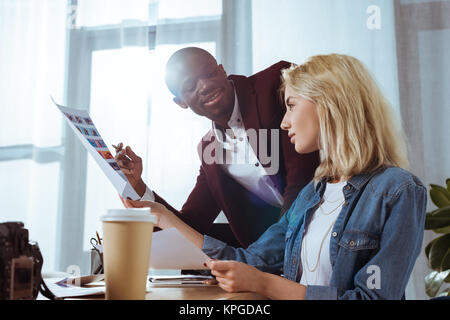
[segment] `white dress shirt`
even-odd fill
[[[323,198],[323,202],[320,207],[316,210],[308,226],[302,241],[301,252],[301,256],[302,274],[300,284],[305,285],[317,285],[328,286],[331,280],[332,270],[329,251],[330,237],[334,224],[341,210],[345,200],[343,192],[343,188],[347,184],[347,180],[336,183],[327,183]],[[318,265],[314,271],[309,271],[314,269]],[[320,247],[322,242],[322,249]]]
[[[213,130],[217,140],[226,151],[226,158],[223,164],[218,164],[223,168],[224,172],[234,179],[241,185],[264,201],[271,205],[282,208],[283,198],[273,182],[267,174],[264,168],[255,154],[247,138],[245,127],[243,123],[235,90],[235,102],[233,111],[229,121],[227,123],[230,129],[226,130],[224,135],[215,125],[212,121]],[[149,200],[154,202],[154,193],[147,187],[145,194],[141,199],[143,201]]]

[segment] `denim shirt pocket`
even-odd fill
[[[379,237],[375,234],[364,231],[358,230],[345,230],[338,244],[342,247],[348,250],[353,251],[368,250],[366,249],[376,250],[379,246]]]

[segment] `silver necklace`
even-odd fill
[[[330,203],[335,203],[339,201],[341,197],[339,196],[335,199],[337,200],[330,200],[327,198],[323,197],[324,201]],[[338,194],[340,191],[339,189],[339,191]]]
[[[322,214],[323,215],[328,216],[326,215],[330,215],[343,205],[343,203],[345,202],[345,198],[339,205],[329,212],[326,213],[323,209],[321,204],[319,208]]]
[[[308,258],[308,246],[306,242],[307,234],[305,234],[304,239],[305,250],[302,250],[302,261],[304,261],[307,269],[308,269],[308,271],[312,273],[316,271],[320,261],[320,255],[322,252],[322,247],[324,242],[331,230],[331,229],[339,216],[337,216],[328,228],[327,232],[325,232],[325,236],[323,237],[321,243],[320,241],[319,253],[317,256],[317,260],[313,268],[312,269],[309,265]],[[307,284],[308,284],[308,280],[307,279],[308,275],[306,273],[305,275],[305,279]],[[317,275],[316,273],[316,277],[317,279]]]

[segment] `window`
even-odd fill
[[[203,5],[187,6],[185,1],[136,1],[122,12],[109,0],[107,5],[99,2],[78,0],[76,27],[70,30],[68,49],[67,90],[67,105],[87,108],[108,146],[120,142],[130,145],[144,160],[144,180],[175,207],[180,209],[194,185],[200,162],[197,153],[197,143],[210,127],[210,121],[187,110],[181,110],[172,102],[172,97],[164,83],[164,71],[166,62],[172,53],[185,46],[200,46],[215,55],[220,38],[222,1],[199,0]],[[75,169],[70,165],[65,167],[62,189],[66,195],[62,197],[64,202],[62,243],[74,243],[69,250],[77,253],[70,256],[61,251],[59,269],[64,270],[68,265],[81,263],[82,272],[89,272],[90,248],[89,238],[101,227],[100,218],[109,208],[123,207],[115,190],[93,160],[88,157],[77,139],[68,138],[65,148],[73,151],[74,159],[65,159],[72,164],[77,163]],[[145,11],[143,3],[150,6]],[[154,16],[158,8],[160,14]],[[73,134],[67,130],[68,137]]]
[[[43,271],[59,270],[64,271],[71,265],[79,265],[83,274],[89,272],[90,258],[89,238],[101,227],[99,218],[107,209],[122,206],[113,188],[92,160],[51,101],[50,94],[59,103],[89,111],[108,145],[121,141],[132,146],[144,160],[144,177],[147,183],[176,208],[180,208],[194,185],[200,163],[197,153],[197,143],[211,125],[209,121],[175,105],[163,81],[165,64],[170,55],[179,48],[187,46],[199,46],[214,54],[230,73],[241,72],[232,67],[238,60],[231,54],[237,44],[246,41],[236,41],[237,33],[227,26],[235,26],[236,20],[224,19],[235,16],[237,10],[247,22],[251,10],[249,1],[231,0],[197,0],[193,1],[177,0],[69,0],[65,1],[3,0],[0,4],[0,68],[4,74],[21,74],[20,81],[12,81],[7,77],[0,77],[0,128],[0,171],[6,192],[1,193],[0,200],[7,205],[7,210],[2,211],[0,221],[21,220],[30,231],[30,238],[38,242],[44,257]],[[244,58],[241,54],[239,60],[248,66],[252,66],[250,50]]]

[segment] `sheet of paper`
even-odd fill
[[[150,269],[175,269],[194,270],[209,269],[206,267],[202,264],[210,259],[202,250],[198,248],[188,240],[175,228],[171,228],[153,233],[150,258]]]
[[[95,274],[91,275],[76,277],[65,278],[55,284],[62,285],[69,285],[82,286],[96,282],[102,281],[105,277],[104,274]]]
[[[102,138],[94,123],[86,110],[80,110],[59,105],[52,98],[53,102],[59,109],[76,135],[93,158],[119,193],[124,199],[129,198],[136,200],[140,199],[139,195],[134,190],[112,155],[105,142]]]
[[[105,286],[91,287],[82,287],[70,284],[67,284],[64,279],[58,279],[46,279],[44,280],[46,284],[52,293],[57,297],[61,298],[74,297],[78,297],[105,294]]]

